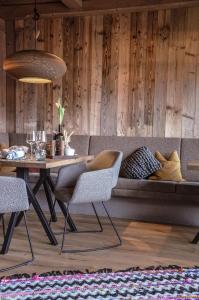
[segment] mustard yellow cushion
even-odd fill
[[[149,179],[156,180],[179,181],[184,181],[183,177],[182,179],[181,168],[181,164],[177,151],[173,151],[168,159],[166,159],[158,150],[155,154],[156,159],[161,163],[162,167],[160,170],[156,171],[153,175],[149,177]]]

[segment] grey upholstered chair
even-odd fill
[[[115,187],[117,183],[120,167],[123,155],[123,153],[118,151],[112,151],[106,150],[97,155],[95,159],[89,163],[81,163],[63,167],[60,169],[55,189],[55,202],[58,201],[63,213],[65,217],[65,224],[61,249],[61,253],[70,253],[85,252],[108,249],[121,245],[121,240],[109,214],[104,202],[110,200],[113,187]],[[66,228],[70,204],[91,203],[99,225],[101,229],[94,231],[77,231],[77,233],[102,232],[103,228],[96,210],[95,203],[97,202],[101,202],[115,233],[118,240],[116,244],[92,249],[78,250],[80,249],[72,250],[64,250],[64,241],[66,233]],[[66,208],[64,210],[63,204]]]
[[[26,187],[25,181],[19,178],[7,177],[2,176],[0,179],[0,214],[3,221],[4,214],[11,213],[11,216],[6,233],[4,228],[4,242],[2,247],[1,254],[6,254],[8,251],[14,229],[16,225],[18,217],[20,212],[23,212],[26,231],[30,248],[31,254],[31,259],[16,265],[2,269],[0,269],[0,272],[11,270],[15,268],[23,266],[33,262],[34,258],[34,255],[32,247],[26,219],[26,212],[29,208],[29,202]]]

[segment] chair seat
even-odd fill
[[[60,189],[54,192],[55,198],[57,200],[67,203],[70,201],[74,190],[74,187],[69,187],[71,188],[66,188]]]
[[[176,182],[166,181],[151,180],[147,180],[133,179],[119,178],[117,185],[115,188],[116,189],[123,190],[132,190],[147,191],[152,192],[171,193],[175,193],[175,190]]]

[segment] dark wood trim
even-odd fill
[[[131,0],[116,0],[118,1],[110,0],[106,1],[100,0],[93,0],[91,1],[87,0],[83,2],[82,8],[70,9],[66,7],[61,3],[43,4],[39,4],[38,7],[39,12],[42,17],[47,17],[70,16],[78,16],[93,15],[106,14],[130,12],[134,12],[166,9],[188,7],[194,7],[199,6],[199,0],[156,0],[150,1],[150,3],[146,0],[138,0],[133,2],[133,5]],[[0,7],[0,17],[7,19],[19,18],[28,16],[32,14],[32,5],[11,6],[13,7],[8,6],[4,5]],[[65,0],[66,3],[70,0]],[[10,13],[12,9],[12,14]]]
[[[82,1],[83,0],[61,0],[61,1],[66,7],[71,8],[81,8],[83,6]]]

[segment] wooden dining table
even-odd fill
[[[198,171],[199,173],[199,160],[192,160],[194,161],[190,161],[187,166],[187,169],[193,171]],[[195,236],[193,240],[192,239],[192,244],[197,244],[199,240],[199,231]]]
[[[47,159],[44,161],[37,161],[34,159],[12,160],[0,159],[0,166],[12,167],[16,168],[16,177],[24,179],[26,183],[29,200],[33,207],[38,217],[49,240],[52,245],[57,245],[57,240],[41,207],[36,196],[37,193],[42,184],[43,185],[46,196],[50,210],[51,216],[52,221],[56,221],[56,216],[53,205],[52,193],[54,192],[54,184],[50,174],[51,169],[52,169],[82,162],[86,162],[92,160],[93,156],[85,155],[87,156],[77,156],[69,158],[59,158]],[[21,221],[22,213],[18,212],[12,214],[8,224],[4,240],[1,251],[2,255],[8,252],[14,229]],[[39,177],[38,181],[33,189],[31,187],[29,181],[29,169],[37,169],[39,172]],[[77,231],[76,227],[71,217],[69,215],[68,222],[71,231]],[[66,217],[67,213],[64,204],[60,203],[60,208]]]

